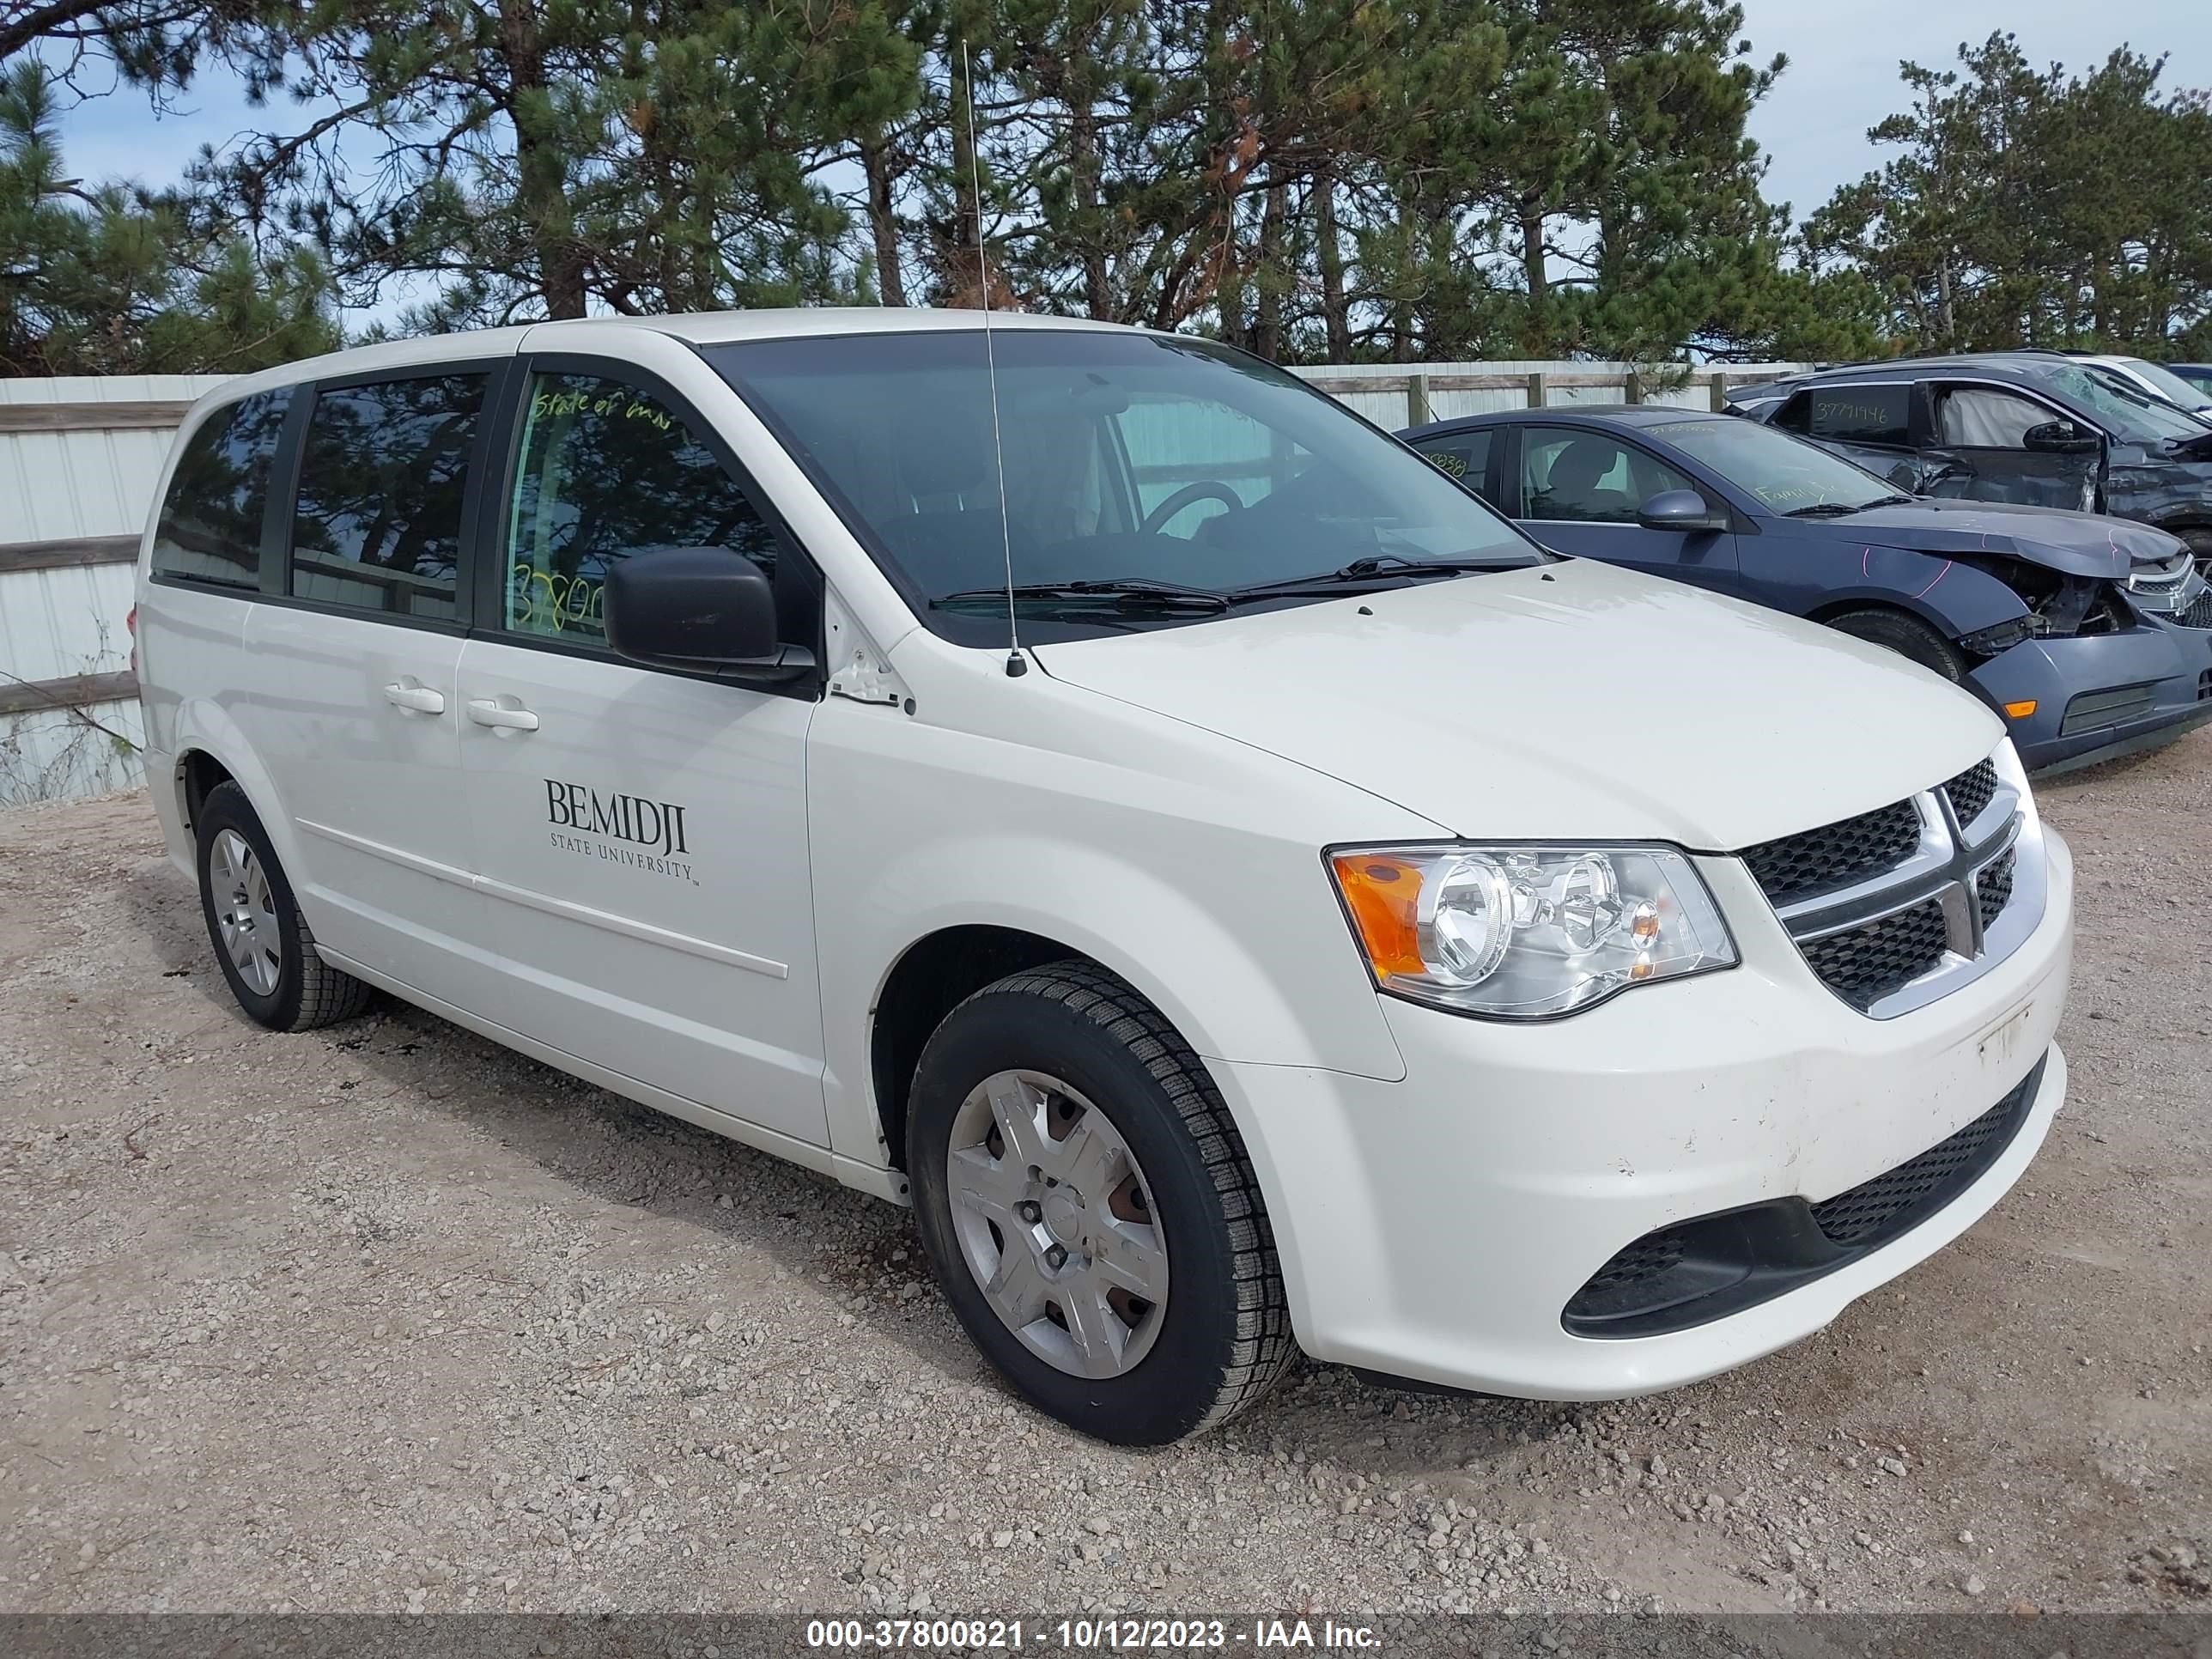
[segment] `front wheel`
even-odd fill
[[[1842,633],[1894,651],[1956,684],[1964,682],[1968,665],[1952,641],[1915,617],[1897,610],[1867,608],[1844,612],[1827,619],[1827,625]]]
[[[937,1277],[971,1339],[1026,1399],[1072,1427],[1115,1444],[1162,1444],[1224,1420],[1265,1393],[1296,1352],[1271,1231],[1250,1160],[1208,1073],[1169,1023],[1123,981],[1085,962],[1067,961],[1008,977],[972,995],[945,1019],[923,1051],[910,1097],[907,1152],[921,1240]]]

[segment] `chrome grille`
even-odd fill
[[[1948,948],[1948,931],[1942,904],[1930,900],[1859,927],[1803,942],[1800,949],[1817,975],[1848,1003],[1863,1012],[1940,964]]]
[[[1906,800],[1814,830],[1756,845],[1741,854],[1771,901],[1779,905],[1802,895],[1835,888],[1899,863],[1914,851],[1921,837],[1921,821],[1911,801]]]
[[[2009,902],[2013,890],[2017,854],[2008,849],[1982,871],[1976,879],[1977,901],[1984,928],[1987,929]]]
[[[1810,968],[1844,1003],[1872,1018],[1888,1018],[1921,1006],[1978,976],[2019,946],[2039,920],[2045,894],[2041,839],[2025,808],[2023,782],[1990,760],[1901,802],[1795,836],[1760,843],[1741,854]]]
[[[1986,760],[1949,781],[1944,787],[1961,826],[1972,826],[1995,795],[1999,784],[1994,765]]]
[[[2125,580],[2125,590],[2138,609],[2184,620],[2195,607],[2200,607],[2208,592],[2203,576],[2197,570],[2190,550],[2184,547],[2161,563],[2137,565]]]

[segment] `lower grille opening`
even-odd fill
[[[1990,1109],[1933,1147],[1857,1186],[1815,1205],[1801,1197],[1778,1200],[1686,1221],[1644,1235],[1615,1255],[1571,1299],[1561,1315],[1564,1328],[1577,1336],[1620,1339],[1661,1334],[1703,1324],[1783,1295],[1893,1242],[1944,1208],[1987,1171],[2019,1133],[2048,1062],[2039,1060],[2026,1079]]]
[[[2212,590],[2209,590],[2196,599],[2177,619],[2184,626],[2198,629],[2212,629]]]
[[[2069,701],[2061,720],[2060,736],[2078,735],[2121,726],[2153,711],[2156,699],[2156,685],[2148,684],[2077,695]]]
[[[2212,701],[2212,668],[2201,672],[2197,690],[2197,701],[2201,702]]]

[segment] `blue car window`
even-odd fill
[[[1414,446],[1440,470],[1488,499],[1486,487],[1492,435],[1492,429],[1481,428],[1472,431],[1448,434],[1418,441]]]
[[[1639,449],[1607,434],[1593,430],[1530,426],[1522,431],[1522,518],[1555,521],[1634,524],[1641,504],[1652,495],[1670,490],[1698,489],[1690,479]]]

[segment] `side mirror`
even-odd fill
[[[2095,434],[2085,431],[2071,421],[2056,420],[2029,427],[2022,435],[2023,447],[2030,452],[2062,454],[2094,453],[2100,447],[2100,441]]]
[[[769,580],[750,558],[723,547],[667,549],[630,555],[611,566],[605,585],[604,620],[608,644],[622,657],[641,664],[770,682],[793,678],[814,666],[811,652],[780,642],[775,593]]]
[[[1729,528],[1728,513],[1711,507],[1700,493],[1693,489],[1670,489],[1656,494],[1643,503],[1638,512],[1638,524],[1645,529],[1680,532],[1718,532]]]

